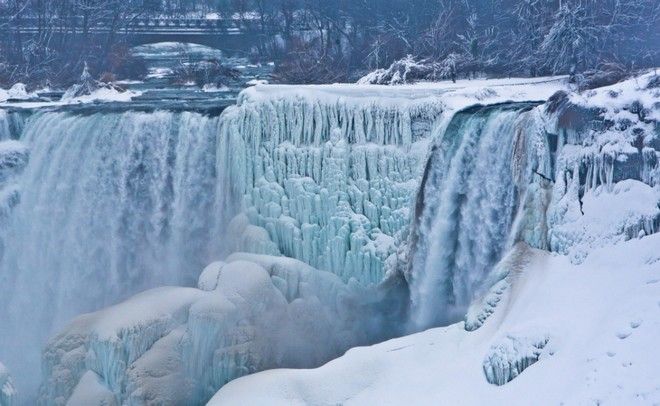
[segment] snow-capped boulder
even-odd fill
[[[8,90],[7,95],[9,100],[26,100],[32,98],[27,91],[26,85],[22,83],[16,83]]]
[[[62,97],[62,101],[83,101],[106,100],[115,100],[122,101],[127,99],[130,100],[131,93],[127,92],[122,88],[111,83],[107,83],[96,80],[90,74],[87,63],[85,63],[83,71],[78,82],[74,84],[66,91]]]

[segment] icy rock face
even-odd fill
[[[569,255],[574,263],[582,262],[590,250],[609,243],[641,237],[657,232],[660,224],[659,158],[660,152],[658,119],[660,119],[660,94],[657,90],[643,88],[648,75],[635,80],[592,91],[583,96],[560,94],[553,96],[546,106],[546,111],[549,116],[548,132],[557,142],[555,181],[548,213],[549,243],[551,250]]]
[[[281,367],[317,367],[353,346],[371,342],[378,331],[365,322],[373,319],[368,312],[367,298],[375,296],[356,285],[347,286],[335,275],[315,269],[294,259],[253,254],[234,254],[225,261],[209,264],[200,277],[199,288],[161,288],[145,292],[121,304],[78,318],[48,344],[43,355],[44,380],[40,392],[40,403],[46,405],[83,404],[93,398],[93,404],[203,404],[222,386],[235,378],[267,369]]]
[[[487,381],[492,384],[500,386],[505,384],[516,378],[526,369],[531,366],[539,360],[543,354],[549,339],[546,337],[532,338],[513,335],[507,335],[496,344],[491,347],[490,352],[486,357],[483,363],[483,368]]]
[[[441,113],[440,103],[404,101],[398,103],[354,102],[340,98],[307,97],[303,94],[290,97],[264,96],[250,89],[242,93],[238,106],[226,110],[220,135],[226,146],[229,178],[234,191],[244,197],[244,209],[250,224],[262,228],[248,230],[244,238],[250,241],[264,241],[260,235],[265,228],[280,254],[298,259],[316,268],[333,272],[346,281],[353,277],[362,284],[379,283],[384,277],[384,261],[395,252],[394,242],[396,237],[410,222],[410,208],[424,164],[427,143]],[[258,243],[258,252],[272,253],[276,248]]]
[[[0,406],[12,406],[17,393],[12,379],[6,367],[0,362]]]

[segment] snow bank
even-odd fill
[[[660,234],[639,240],[634,240],[597,250],[581,265],[573,265],[564,257],[534,250],[515,285],[515,293],[506,307],[498,308],[502,318],[487,320],[482,328],[472,332],[466,332],[462,323],[393,340],[371,347],[352,349],[346,355],[316,370],[279,370],[265,372],[231,382],[222,389],[209,404],[214,406],[237,404],[251,405],[358,404],[448,404],[481,405],[486,398],[493,404],[519,404],[522,399],[532,399],[539,405],[607,403],[616,404],[653,404],[660,401],[660,389],[654,372],[660,360],[660,351],[654,342],[660,331],[659,311],[660,283],[659,252]],[[537,355],[540,360],[503,386],[490,385],[483,370],[484,361],[489,359],[489,365],[517,364],[528,366]],[[549,343],[541,350],[537,344],[547,338]]]

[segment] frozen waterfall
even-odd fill
[[[29,162],[16,182],[20,195],[20,204],[16,205],[0,231],[4,249],[0,267],[0,285],[8,287],[0,298],[0,324],[5,332],[0,339],[0,358],[6,361],[18,377],[30,361],[36,368],[37,350],[51,332],[75,315],[113,304],[145,289],[168,284],[190,286],[195,284],[200,269],[224,253],[222,233],[226,214],[231,215],[230,198],[223,192],[224,182],[218,168],[223,166],[223,150],[218,140],[219,118],[192,113],[140,112],[81,114],[47,111],[36,113],[26,121],[20,140],[30,150]],[[2,349],[15,348],[5,355]]]

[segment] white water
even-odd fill
[[[411,265],[412,328],[421,329],[454,322],[462,318],[475,295],[481,293],[482,283],[512,241],[509,237],[516,212],[518,197],[514,175],[516,171],[514,153],[516,138],[516,124],[525,105],[511,105],[500,107],[481,107],[458,113],[453,119],[431,156],[422,192]]]
[[[5,248],[0,268],[0,285],[6,287],[0,298],[0,324],[4,332],[0,337],[0,355],[20,381],[26,371],[35,371],[38,364],[38,350],[49,335],[73,316],[115,303],[143,290],[160,285],[193,285],[204,266],[224,253],[222,236],[226,215],[230,214],[229,197],[223,193],[224,181],[218,169],[224,166],[224,153],[218,141],[218,119],[191,113],[101,113],[90,115],[42,112],[28,120],[21,140],[30,150],[30,161],[19,180],[21,201],[12,213],[2,234]]]

